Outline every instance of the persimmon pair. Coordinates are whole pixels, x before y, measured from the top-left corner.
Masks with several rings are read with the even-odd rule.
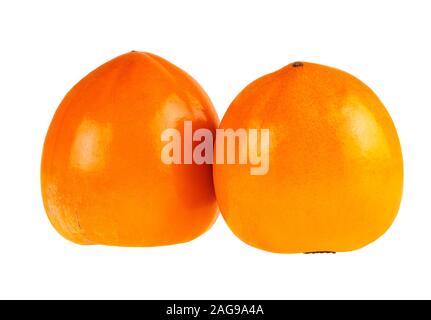
[[[148,53],[131,52],[106,63],[81,80],[66,96],[56,112],[47,134],[42,157],[41,178],[43,201],[50,221],[60,234],[75,243],[126,246],[160,246],[190,241],[210,228],[218,216],[218,207],[231,230],[246,243],[265,250],[284,253],[350,251],[372,242],[384,233],[394,220],[400,204],[403,181],[403,163],[400,145],[394,125],[384,106],[367,86],[349,74],[332,68],[310,63],[294,63],[255,81],[245,88],[232,103],[220,124],[212,103],[198,83],[185,72],[160,57]],[[206,163],[176,164],[168,165],[161,160],[161,151],[165,145],[160,136],[165,129],[172,128],[182,132],[184,121],[192,121],[194,131],[205,127],[214,134],[217,129],[269,129],[269,143],[260,144],[259,153],[269,156],[269,168],[264,175],[250,175],[251,164]],[[248,148],[258,148],[249,141]]]

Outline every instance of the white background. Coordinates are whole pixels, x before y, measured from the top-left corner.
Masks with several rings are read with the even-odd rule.
[[[23,1],[0,1],[0,298],[170,298],[174,299],[241,298],[431,298],[431,145],[429,139],[431,135],[431,50],[430,46],[431,10],[430,1],[269,1],[233,0],[223,1],[87,1]],[[247,246],[233,236],[221,218],[209,232],[191,243],[161,248],[139,248],[83,247],[67,242],[54,231],[45,215],[40,194],[39,177],[40,158],[45,134],[55,110],[66,92],[87,73],[113,57],[132,50],[148,51],[159,55],[178,65],[197,79],[211,97],[221,118],[235,95],[251,81],[296,60],[315,62],[341,68],[359,77],[379,95],[393,117],[401,139],[405,161],[405,191],[401,209],[393,226],[379,241],[359,251],[334,255],[280,255],[263,252]]]

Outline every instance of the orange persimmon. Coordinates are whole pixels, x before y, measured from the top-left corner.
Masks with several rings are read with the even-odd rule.
[[[254,81],[241,92],[231,104],[221,122],[220,128],[270,129],[269,144],[265,144],[262,153],[269,155],[269,169],[266,175],[250,175],[250,165],[216,163],[213,168],[216,195],[222,215],[233,232],[246,243],[268,251],[284,253],[351,251],[362,247],[377,239],[390,227],[398,211],[402,194],[403,178],[403,162],[400,144],[394,124],[384,106],[370,88],[348,73],[333,68],[311,63],[294,63]],[[248,143],[249,151],[257,146]]]
[[[68,93],[56,112],[48,131],[44,145],[41,168],[41,182],[44,205],[50,221],[60,234],[71,241],[81,244],[98,244],[124,246],[159,246],[189,241],[204,233],[217,218],[217,209],[213,187],[211,164],[167,165],[161,161],[161,151],[166,142],[161,142],[161,133],[168,128],[182,130],[184,120],[192,121],[194,129],[206,128],[214,132],[218,125],[218,118],[210,100],[204,91],[188,74],[162,58],[148,53],[132,52],[114,59],[98,68],[83,79]]]

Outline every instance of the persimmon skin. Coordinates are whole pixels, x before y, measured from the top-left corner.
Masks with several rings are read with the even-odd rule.
[[[161,150],[167,143],[161,141],[161,133],[168,128],[182,129],[184,120],[192,121],[194,129],[205,128],[215,131],[219,121],[210,99],[196,81],[178,67],[155,55],[141,52],[132,52],[116,58],[93,71],[76,85],[66,96],[57,110],[49,128],[44,145],[41,168],[41,186],[44,205],[48,216],[55,229],[67,239],[79,244],[97,244],[121,246],[160,246],[190,241],[205,232],[215,221],[218,213],[213,187],[211,165],[166,165],[161,160]]]
[[[270,132],[270,144],[264,151],[269,153],[269,172],[264,176],[250,176],[250,165],[215,164],[213,168],[214,183],[219,207],[224,218],[231,229],[241,240],[257,248],[278,253],[337,252],[351,251],[363,247],[380,237],[390,226],[396,217],[402,196],[403,182],[403,162],[400,144],[394,124],[382,103],[369,87],[349,74],[333,68],[311,63],[294,63],[254,81],[237,96],[228,109],[220,124],[220,128],[268,128]]]

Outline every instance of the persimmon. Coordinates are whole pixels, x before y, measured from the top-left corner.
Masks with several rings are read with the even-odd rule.
[[[269,168],[267,174],[257,175],[250,174],[251,164],[214,164],[213,171],[216,195],[222,215],[233,232],[246,243],[258,248],[278,253],[341,252],[358,249],[377,239],[390,227],[396,216],[401,200],[403,184],[403,162],[400,144],[396,129],[385,107],[372,90],[359,80],[348,73],[329,67],[316,64],[297,62],[258,79],[246,87],[231,104],[221,122],[220,128],[269,129],[269,142],[261,145],[261,153],[269,156]],[[257,144],[248,143],[249,152],[258,149]],[[222,141],[216,140],[216,146]]]
[[[161,152],[166,143],[161,140],[161,133],[168,128],[182,130],[184,121],[191,121],[194,129],[205,128],[214,132],[218,125],[218,118],[210,100],[198,83],[182,70],[156,55],[140,52],[132,52],[116,58],[93,71],[76,85],[66,96],[56,112],[48,131],[44,145],[41,168],[41,181],[43,200],[49,219],[60,234],[71,241],[81,244],[98,244],[122,246],[159,246],[189,241],[204,233],[213,223],[218,215],[213,186],[211,164],[166,165],[161,160]]]

